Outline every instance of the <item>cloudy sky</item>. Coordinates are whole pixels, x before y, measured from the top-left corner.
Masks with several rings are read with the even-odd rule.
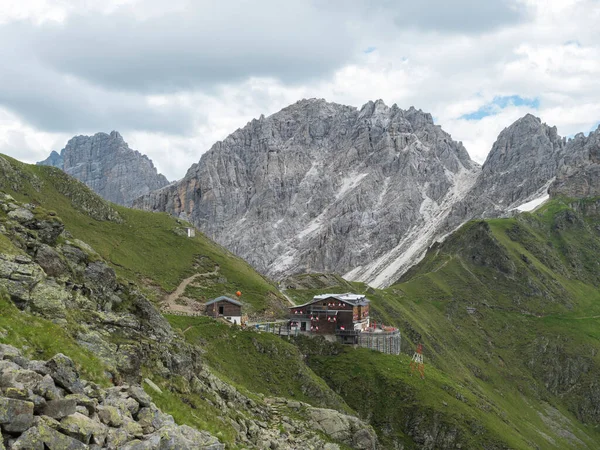
[[[412,105],[432,113],[436,121],[457,140],[462,140],[473,158],[482,163],[499,131],[529,111],[567,135],[593,130],[600,121],[600,0],[282,0],[168,0],[2,0],[0,11],[0,151],[31,163],[45,158],[51,150],[61,150],[72,135],[118,130],[133,148],[149,155],[170,180],[178,179],[214,143],[261,114],[269,115],[300,99],[315,97],[360,107],[365,101],[379,99],[406,109]]]

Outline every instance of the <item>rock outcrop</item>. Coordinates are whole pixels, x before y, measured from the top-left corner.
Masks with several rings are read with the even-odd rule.
[[[2,375],[0,379],[0,423],[2,434],[0,447],[14,450],[59,449],[158,449],[221,450],[225,448],[216,437],[205,431],[199,431],[185,425],[179,427],[171,416],[160,411],[140,386],[125,384],[109,388],[102,388],[96,384],[81,379],[73,361],[63,354],[58,354],[48,361],[31,361],[22,355],[20,351],[8,345],[0,344],[0,364]]]
[[[564,165],[557,176],[555,181],[550,187],[549,191],[552,196],[563,196],[575,198],[592,197],[600,196],[600,125],[594,132],[589,134],[587,137],[582,133],[577,134],[568,144],[570,150],[567,155]]]
[[[275,277],[306,271],[334,272],[382,286],[395,279],[395,275],[427,248],[437,226],[475,181],[479,168],[469,157],[463,146],[434,124],[431,115],[415,109],[402,110],[395,105],[388,107],[380,100],[366,104],[360,109],[313,99],[301,101],[269,117],[254,120],[211,148],[181,181],[136,200],[134,207],[171,213],[190,220],[210,237],[244,258],[261,271]]]
[[[167,185],[168,181],[163,175],[159,174],[149,158],[130,148],[118,132],[114,131],[109,134],[103,133],[98,133],[93,136],[79,136],[73,137],[59,154],[54,150],[47,159],[37,164],[42,165],[48,165],[60,168],[68,174],[81,181],[105,199],[118,204],[129,206],[135,198]]]

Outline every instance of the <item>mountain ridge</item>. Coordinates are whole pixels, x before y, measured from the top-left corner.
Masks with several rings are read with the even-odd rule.
[[[347,274],[365,261],[369,263],[402,243],[398,234],[404,235],[426,223],[425,215],[420,212],[424,201],[430,203],[445,202],[470,183],[478,165],[470,159],[464,147],[434,123],[431,115],[413,107],[403,110],[394,105],[390,108],[381,100],[366,103],[361,109],[327,102],[321,99],[310,99],[297,102],[266,118],[261,116],[217,143],[194,164],[182,180],[136,200],[133,207],[168,212],[191,221],[210,236],[270,276],[280,277],[291,273],[315,270]]]

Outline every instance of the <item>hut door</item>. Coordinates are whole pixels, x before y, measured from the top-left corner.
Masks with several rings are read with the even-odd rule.
[[[301,322],[301,331],[306,331],[306,322]]]
[[[219,306],[219,315],[223,315],[224,313],[224,306]]]

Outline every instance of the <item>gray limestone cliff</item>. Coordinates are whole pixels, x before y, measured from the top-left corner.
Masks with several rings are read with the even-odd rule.
[[[162,175],[158,173],[151,160],[146,156],[130,148],[118,132],[114,131],[109,134],[103,133],[98,133],[93,136],[78,136],[71,138],[60,154],[53,151],[47,159],[37,164],[42,165],[48,165],[60,168],[68,174],[81,181],[105,199],[118,204],[130,206],[134,199],[164,186],[170,182]]]
[[[269,117],[254,120],[211,148],[188,172],[183,180],[135,200],[134,207],[167,212],[190,220],[213,239],[247,260],[257,269],[275,278],[303,272],[335,272],[351,280],[364,281],[376,287],[387,287],[420,258],[431,244],[440,240],[470,219],[509,216],[521,210],[528,210],[549,196],[548,189],[567,195],[597,195],[600,167],[598,163],[598,131],[587,138],[581,134],[568,141],[534,115],[527,114],[501,132],[482,167],[471,161],[464,147],[433,123],[432,116],[417,109],[402,110],[395,105],[388,107],[381,100],[367,103],[360,109],[313,99],[298,102]]]
[[[360,109],[315,99],[300,101],[269,117],[252,121],[212,147],[188,172],[184,179],[135,201],[133,206],[149,210],[165,211],[190,220],[210,237],[244,258],[260,271],[275,277],[306,271],[336,272],[354,279],[364,279],[376,285],[386,285],[410,261],[412,256],[423,252],[435,234],[436,225],[444,220],[452,205],[461,198],[474,182],[480,167],[471,160],[464,147],[433,122],[431,115],[415,109],[402,110],[395,105],[388,107],[381,100],[367,103]]]

